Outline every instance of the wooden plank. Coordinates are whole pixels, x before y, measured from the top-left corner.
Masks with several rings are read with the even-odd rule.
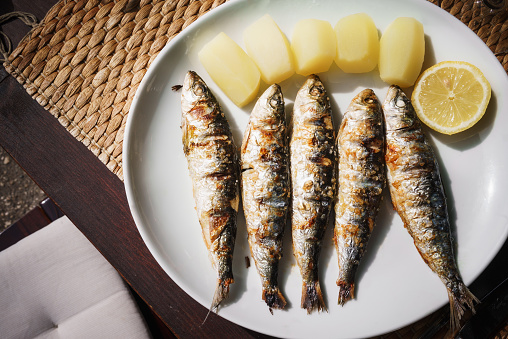
[[[51,222],[43,210],[38,206],[29,212],[22,218],[13,224],[8,228],[0,234],[0,252],[7,248],[13,245],[25,237],[37,231],[46,226]]]
[[[25,237],[41,229],[46,226],[51,222],[64,215],[63,214],[60,209],[48,198],[47,198],[12,225],[0,234],[0,251],[1,251],[13,245]]]
[[[63,216],[64,215],[63,213],[56,205],[51,199],[47,198],[40,203],[41,208],[49,219],[51,221],[53,221]]]

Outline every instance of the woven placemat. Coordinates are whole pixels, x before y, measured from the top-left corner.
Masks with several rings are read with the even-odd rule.
[[[222,4],[225,0],[190,1],[108,0],[62,0],[57,3],[37,26],[30,31],[9,56],[4,66],[37,102],[58,119],[75,138],[82,142],[113,172],[123,181],[122,160],[122,148],[125,126],[129,109],[135,93],[148,68],[163,47],[182,30],[206,12]]]
[[[55,5],[38,25],[30,31],[4,63],[6,70],[16,78],[33,98],[59,120],[75,138],[84,143],[106,166],[123,180],[122,161],[122,148],[125,126],[129,109],[136,90],[151,63],[165,45],[182,30],[206,12],[222,4],[225,0],[192,1],[186,0],[174,1],[150,0],[62,0]],[[489,12],[487,8],[480,8],[475,1],[446,0],[442,1],[431,1],[459,18],[481,37],[496,55],[506,70],[508,66],[508,29],[505,12]]]

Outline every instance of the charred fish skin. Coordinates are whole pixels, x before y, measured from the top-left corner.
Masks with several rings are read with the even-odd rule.
[[[336,159],[335,138],[330,101],[324,86],[318,76],[310,75],[298,92],[294,104],[290,150],[292,195],[292,211],[291,215],[293,250],[302,278],[302,290],[301,307],[306,309],[309,314],[315,309],[319,311],[326,309],[318,277],[318,268],[322,239],[325,232],[333,204],[336,182]]]
[[[239,202],[239,161],[229,124],[219,104],[203,80],[194,71],[189,71],[185,77],[181,95],[182,111],[182,136],[183,146],[193,187],[193,193],[203,237],[213,265],[217,272],[218,280],[210,310],[217,310],[222,301],[228,296],[230,284],[234,282],[232,269],[233,255],[236,233],[237,214]]]
[[[356,271],[365,252],[379,210],[382,197],[382,192],[385,185],[384,136],[383,116],[380,103],[374,92],[370,89],[365,89],[354,98],[345,113],[338,133],[337,144],[339,162],[338,179],[338,197],[335,207],[335,216],[334,241],[338,258],[339,270],[339,276],[336,283],[339,288],[338,304],[343,305],[354,296]]]
[[[270,308],[283,309],[286,305],[286,301],[279,288],[278,281],[279,262],[282,256],[283,236],[288,216],[290,199],[289,162],[288,137],[283,94],[279,85],[274,83],[260,97],[256,103],[251,115],[244,137],[241,150],[241,169],[242,199],[248,234],[248,240],[252,256],[262,283],[262,298]]]
[[[422,131],[421,124],[410,101],[398,86],[390,86],[383,107],[386,129],[386,144],[385,157],[387,168],[387,177],[391,196],[394,207],[400,216],[414,243],[423,260],[439,277],[446,287],[450,302],[450,322],[453,329],[457,327],[467,305],[474,313],[474,303],[479,301],[468,289],[463,282],[457,267],[453,251],[447,207],[446,198],[439,171],[439,167],[433,150]]]

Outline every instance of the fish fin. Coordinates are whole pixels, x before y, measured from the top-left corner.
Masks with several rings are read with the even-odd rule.
[[[284,309],[287,303],[284,297],[277,286],[273,288],[268,288],[263,290],[262,298],[270,308],[280,309]]]
[[[228,297],[229,289],[229,285],[234,282],[232,279],[228,279],[224,280],[219,279],[215,290],[211,306],[208,311],[206,316],[201,325],[204,325],[210,313],[210,312],[215,311],[214,312],[218,313],[218,309],[222,301]]]
[[[325,304],[320,286],[319,281],[315,281],[308,284],[303,284],[302,288],[302,292],[301,307],[306,309],[309,315],[313,310],[317,308],[318,312],[323,310],[328,311]]]
[[[246,152],[250,137],[252,128],[252,123],[251,125],[250,120],[244,133],[244,134],[242,142],[240,154],[242,155]],[[243,163],[242,165],[242,170],[243,168]]]
[[[188,140],[188,131],[187,122],[185,118],[182,118],[181,125],[180,127],[182,131],[182,138],[183,150],[185,155],[188,155],[189,151]]]
[[[354,282],[352,283],[348,283],[341,280],[337,280],[337,285],[339,288],[338,298],[338,302],[342,307],[348,301],[352,299],[354,299],[354,294],[355,286]]]
[[[234,282],[233,281],[232,279],[228,279],[222,280],[219,279],[214,294],[211,307],[210,306],[210,311],[214,311],[217,313],[220,305],[222,301],[228,297],[229,289],[229,285]]]
[[[474,315],[475,311],[474,304],[480,302],[469,290],[466,285],[461,282],[458,286],[458,293],[454,293],[448,288],[448,293],[450,305],[450,326],[452,330],[457,330],[460,326],[460,320],[464,313],[467,305]]]
[[[337,153],[340,151],[340,147],[339,142],[338,142],[348,122],[349,118],[348,119],[349,115],[344,114],[343,119],[339,127],[336,137]]]
[[[288,141],[291,141],[293,135],[294,127],[294,116],[292,113],[288,113],[289,115],[288,119],[286,119],[287,121],[287,137]]]

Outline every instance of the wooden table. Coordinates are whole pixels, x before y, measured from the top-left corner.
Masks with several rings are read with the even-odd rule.
[[[94,154],[67,132],[56,119],[31,98],[12,76],[0,66],[0,144],[60,208],[118,271],[136,292],[153,310],[177,337],[213,337],[260,338],[265,336],[234,324],[212,313],[206,323],[201,324],[208,311],[180,289],[159,266],[140,237],[129,210],[123,182],[103,165]],[[482,275],[472,284],[471,289],[478,297],[482,297],[505,277],[507,272],[504,260],[508,254],[508,246],[506,242],[500,253]],[[18,10],[34,13],[40,21],[56,0],[15,0],[11,6],[9,2],[0,9],[0,14]],[[14,45],[29,31],[20,21],[3,25],[2,30],[13,39]]]

